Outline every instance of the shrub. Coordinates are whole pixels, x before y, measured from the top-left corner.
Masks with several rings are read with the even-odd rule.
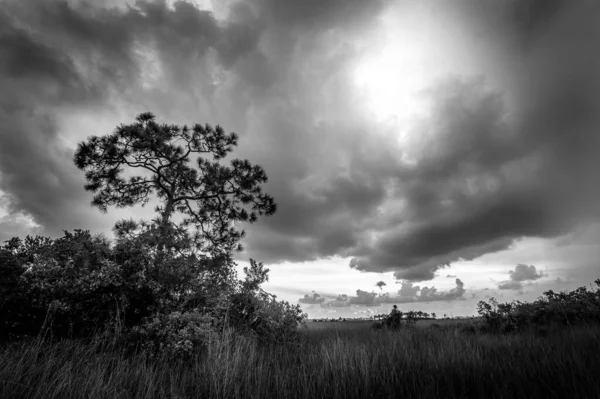
[[[119,288],[122,284],[118,268],[110,258],[110,248],[104,238],[91,236],[88,232],[76,230],[74,234],[66,232],[64,237],[54,240],[42,237],[28,237],[23,241],[19,239],[11,239],[0,251],[0,270],[4,277],[0,281],[0,289],[3,299],[0,308],[3,337],[17,337],[27,335],[36,335],[46,328],[50,333],[60,336],[84,334],[87,328],[88,333],[113,315],[118,307]]]
[[[387,329],[396,330],[400,329],[403,323],[402,317],[404,315],[402,311],[396,311],[382,317],[380,321],[378,321],[373,324],[373,328],[377,330],[383,329]],[[405,319],[403,324],[409,324]]]
[[[178,357],[187,358],[208,346],[212,340],[218,336],[214,325],[214,321],[208,314],[202,313],[197,310],[183,312],[174,311],[168,314],[157,313],[151,317],[145,318],[141,324],[132,328],[127,338],[130,344],[136,344],[141,349],[152,356],[164,353]]]
[[[2,298],[0,309],[2,332],[5,338],[43,335],[52,338],[89,338],[124,333],[121,342],[132,339],[132,344],[152,350],[164,349],[169,352],[181,354],[201,348],[212,334],[230,327],[266,342],[279,342],[292,340],[298,337],[297,324],[306,318],[299,307],[280,301],[260,288],[260,284],[268,280],[268,270],[252,259],[244,280],[239,282],[228,256],[201,257],[183,246],[176,251],[164,250],[159,254],[153,244],[151,226],[135,233],[119,237],[115,246],[110,246],[102,239],[80,230],[55,240],[30,236],[24,241],[14,239],[0,249],[0,291]]]
[[[119,267],[114,262],[107,260],[101,261],[96,270],[76,270],[72,260],[62,265],[53,259],[43,259],[27,265],[27,269],[22,276],[26,289],[25,293],[29,300],[32,307],[41,310],[46,309],[45,323],[39,329],[48,328],[52,334],[61,337],[71,336],[76,337],[91,335],[103,326],[114,320],[120,310],[127,307],[127,297],[122,294],[122,288],[124,282],[119,272]]]
[[[585,287],[581,287],[569,292],[556,293],[551,290],[544,292],[543,296],[531,303],[516,301],[509,303],[498,303],[493,297],[488,303],[481,300],[478,304],[478,314],[484,318],[486,329],[490,331],[507,333],[528,328],[536,328],[540,326],[559,325],[570,325],[600,322],[600,279],[595,281],[598,288],[594,290],[589,290]]]
[[[261,289],[260,285],[268,280],[268,269],[264,268],[262,263],[251,260],[250,267],[244,269],[246,276],[245,281],[240,281],[237,292],[232,297],[228,317],[231,325],[239,330],[250,333],[264,342],[284,342],[294,340],[298,337],[298,325],[307,319],[307,315],[303,313],[299,305],[293,305],[285,301],[278,301],[275,296],[268,293]]]

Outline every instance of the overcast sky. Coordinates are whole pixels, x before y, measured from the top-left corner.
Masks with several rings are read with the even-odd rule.
[[[28,234],[59,235],[63,229],[83,228],[109,234],[113,223],[122,218],[150,218],[153,208],[111,209],[105,216],[90,206],[91,194],[84,191],[84,176],[71,161],[77,143],[89,136],[107,134],[146,110],[156,114],[160,122],[182,124],[209,123],[240,134],[239,147],[232,155],[263,166],[269,178],[265,188],[278,203],[278,213],[246,227],[245,251],[238,258],[242,267],[250,257],[263,262],[272,270],[268,289],[287,301],[301,302],[311,317],[356,315],[389,311],[390,305],[456,315],[475,314],[477,301],[494,296],[503,300],[534,299],[546,289],[563,290],[587,284],[600,277],[600,57],[600,2],[592,0],[308,0],[72,1],[0,0],[0,240]]]

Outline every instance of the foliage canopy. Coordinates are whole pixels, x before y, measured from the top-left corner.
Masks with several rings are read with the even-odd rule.
[[[248,160],[233,159],[228,167],[217,162],[232,152],[239,139],[235,133],[226,134],[221,127],[197,124],[192,127],[156,123],[153,113],[141,113],[132,124],[118,126],[113,133],[101,137],[93,136],[80,143],[74,156],[74,162],[78,168],[84,171],[87,182],[85,189],[94,193],[92,204],[105,213],[110,206],[125,207],[148,203],[154,193],[161,204],[155,209],[161,217],[154,222],[161,232],[158,247],[162,249],[169,246],[168,237],[175,233],[171,219],[176,213],[183,217],[181,226],[193,226],[196,230],[192,242],[199,251],[211,253],[227,253],[242,249],[239,242],[245,233],[235,228],[235,222],[255,222],[258,215],[272,215],[276,210],[276,204],[271,196],[262,192],[261,184],[267,181],[266,173],[260,166],[251,164]],[[196,168],[190,165],[191,158],[196,158]],[[135,171],[142,173],[124,176]]]

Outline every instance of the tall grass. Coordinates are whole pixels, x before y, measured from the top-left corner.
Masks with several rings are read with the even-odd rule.
[[[408,328],[397,332],[361,330],[337,330],[305,331],[299,343],[282,346],[259,345],[251,340],[227,334],[211,343],[206,351],[186,361],[163,356],[154,358],[144,354],[127,355],[123,352],[100,350],[94,345],[71,341],[52,344],[39,342],[5,344],[0,350],[0,398],[303,398],[377,398],[381,397],[430,398],[600,398],[600,327],[585,326],[572,329],[559,329],[548,332],[543,336],[530,332],[508,335],[465,333],[458,327],[416,329]]]

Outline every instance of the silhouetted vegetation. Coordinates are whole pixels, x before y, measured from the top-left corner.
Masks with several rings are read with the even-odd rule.
[[[435,314],[431,315],[425,312],[419,311],[412,311],[403,312],[397,309],[396,305],[394,305],[394,309],[390,314],[384,315],[379,315],[379,320],[373,324],[373,328],[377,330],[380,329],[386,329],[397,330],[404,326],[414,326],[418,320],[430,319],[431,318],[435,319]]]
[[[95,193],[92,204],[105,211],[111,206],[122,207],[148,203],[151,194],[155,194],[157,218],[151,221],[120,220],[114,228],[116,238],[114,242],[85,230],[65,231],[62,238],[39,237],[12,238],[0,248],[0,334],[4,340],[16,340],[29,337],[84,339],[111,337],[113,346],[152,353],[167,352],[187,357],[195,351],[205,348],[225,330],[230,329],[258,340],[285,341],[298,338],[297,324],[305,318],[298,306],[279,301],[259,287],[268,279],[268,269],[252,259],[244,280],[238,280],[234,269],[233,252],[241,249],[239,242],[245,232],[237,230],[236,222],[254,222],[258,215],[271,215],[276,208],[273,198],[262,192],[260,184],[267,179],[265,172],[247,161],[235,160],[228,167],[219,163],[237,144],[237,135],[226,135],[220,127],[159,125],[151,113],[140,114],[135,123],[119,127],[110,135],[90,138],[80,144],[74,158],[76,165],[86,173],[87,189]],[[194,155],[197,167],[188,166]],[[178,223],[172,219],[177,213],[182,217]],[[143,174],[130,175],[139,168]],[[213,156],[216,161],[210,162],[206,156]]]
[[[485,322],[485,329],[491,332],[509,332],[531,328],[545,328],[549,326],[570,326],[600,322],[600,279],[594,281],[598,288],[589,290],[584,286],[570,292],[555,293],[551,290],[547,291],[536,301],[529,303],[518,301],[507,303],[498,303],[493,297],[488,303],[481,300],[478,304],[478,312]]]

